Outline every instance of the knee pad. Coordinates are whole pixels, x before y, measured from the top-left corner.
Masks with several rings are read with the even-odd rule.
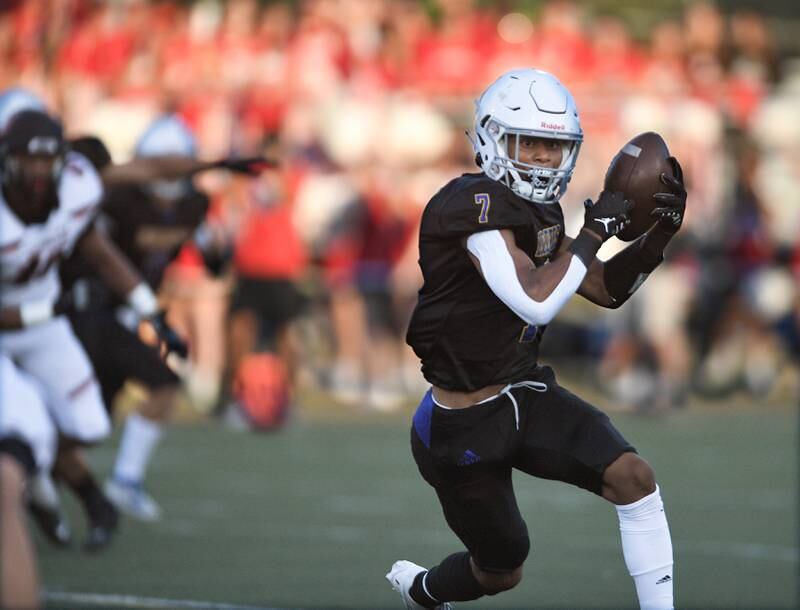
[[[491,542],[491,546],[484,552],[476,551],[473,555],[477,565],[484,571],[501,574],[511,572],[522,565],[529,554],[530,546],[530,540],[526,532],[521,532],[515,535],[495,537]]]
[[[110,435],[111,429],[110,419],[106,418],[92,421],[90,425],[83,426],[78,430],[61,431],[60,435],[64,442],[79,446],[88,447],[96,445],[104,441]]]
[[[105,440],[111,433],[110,419],[106,418],[95,421],[91,426],[81,430],[77,439],[81,444],[90,445],[95,445]]]
[[[60,431],[64,436],[75,440],[83,444],[90,445],[98,443],[106,439],[111,434],[111,422],[107,411],[102,401],[98,387],[94,386],[71,404],[72,409],[70,418],[62,418],[61,422]]]
[[[522,566],[528,555],[530,550],[530,540],[528,534],[523,534],[502,542],[505,548],[505,567],[510,571]]]
[[[30,476],[36,471],[36,464],[32,448],[24,441],[16,437],[0,438],[0,453],[8,455],[14,459],[22,466],[26,473]]]

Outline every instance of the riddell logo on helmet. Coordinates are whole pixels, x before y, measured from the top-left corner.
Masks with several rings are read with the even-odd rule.
[[[550,123],[543,121],[540,123],[540,127],[545,129],[556,130],[561,131],[565,129],[565,125],[561,124]]]

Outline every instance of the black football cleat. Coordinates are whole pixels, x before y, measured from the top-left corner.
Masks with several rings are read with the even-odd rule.
[[[58,508],[48,508],[29,501],[28,508],[30,513],[40,530],[53,545],[60,548],[67,548],[71,546],[72,540],[71,530],[64,516]]]
[[[91,503],[91,508],[87,509],[88,523],[87,535],[84,545],[84,550],[88,552],[96,552],[104,550],[111,542],[118,527],[119,521],[119,511],[104,496],[100,496]]]

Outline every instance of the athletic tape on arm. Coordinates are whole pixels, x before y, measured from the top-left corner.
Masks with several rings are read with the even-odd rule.
[[[157,298],[150,287],[145,282],[139,282],[129,294],[127,298],[127,303],[136,313],[141,318],[147,318],[158,312],[158,302]]]
[[[518,316],[526,322],[533,325],[544,325],[550,322],[579,287],[585,276],[587,269],[578,257],[573,255],[565,275],[552,292],[545,300],[540,302],[533,299],[525,292],[516,273],[515,265],[502,236],[497,229],[470,235],[467,240],[467,249],[479,260],[485,281],[496,296]]]
[[[23,327],[29,327],[46,321],[52,318],[54,314],[53,304],[49,301],[37,301],[26,303],[19,306],[19,311],[20,317]]]

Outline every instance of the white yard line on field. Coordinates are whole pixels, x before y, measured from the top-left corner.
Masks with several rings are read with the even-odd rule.
[[[111,606],[141,609],[161,609],[168,610],[175,609],[198,610],[280,610],[282,609],[210,602],[204,601],[145,597],[133,595],[46,591],[42,595],[43,600],[48,603],[63,603],[106,607]]]

